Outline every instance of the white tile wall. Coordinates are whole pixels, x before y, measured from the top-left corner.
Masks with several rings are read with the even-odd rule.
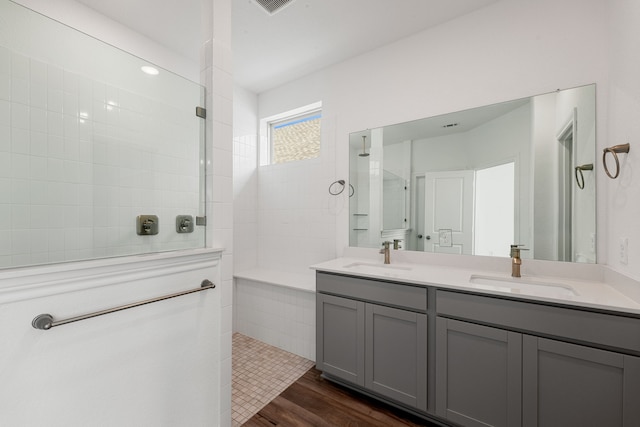
[[[258,166],[258,153],[265,145],[265,137],[258,135],[259,114],[258,109],[260,97],[237,87],[234,98],[236,115],[234,119],[234,184],[236,271],[242,272],[256,268],[308,275],[310,265],[335,257],[336,216],[348,207],[348,191],[336,197],[329,195],[328,188],[334,181],[348,177],[335,177],[335,154],[334,145],[335,123],[331,117],[322,117],[322,141],[320,157],[316,159],[265,166]],[[285,112],[298,106],[290,106],[282,107]]]
[[[323,142],[319,159],[258,167],[258,152],[264,140],[258,135],[257,96],[238,88],[234,97],[236,115],[234,119],[234,226],[235,272],[263,270],[306,278],[312,274],[308,266],[335,257],[335,221],[337,213],[348,208],[348,191],[336,197],[329,195],[328,188],[335,179],[335,154],[331,147],[334,123],[329,119],[323,119]],[[315,293],[241,278],[236,278],[235,297],[234,330],[241,333],[315,361]]]
[[[315,360],[315,328],[316,322],[315,293],[243,279],[236,279],[236,331],[311,360]]]
[[[193,112],[200,99],[199,89],[192,89],[192,96],[169,105],[164,94],[145,95],[128,90],[127,76],[120,85],[108,84],[23,55],[0,45],[0,223],[13,225],[0,247],[0,267],[6,267],[200,247],[204,246],[204,230],[198,228],[191,234],[175,233],[175,216],[183,214],[200,215],[201,206],[199,190],[200,124]],[[141,214],[159,215],[160,233],[156,236],[138,236],[135,231],[135,217]]]
[[[256,167],[257,163],[256,142],[256,135],[234,136],[233,194],[234,206],[234,241],[236,249],[235,266],[235,271],[243,271],[252,269],[257,267],[258,257],[258,219],[256,202],[257,198],[258,180]]]
[[[349,195],[331,196],[328,191],[329,186],[334,180],[334,170],[321,160],[308,160],[261,167],[259,171],[258,204],[258,233],[259,267],[284,271],[293,273],[308,274],[310,265],[332,258],[335,253],[335,215],[337,211],[347,207]]]
[[[206,209],[211,219],[207,228],[207,246],[224,248],[221,266],[222,271],[221,284],[221,304],[220,353],[215,360],[221,373],[219,384],[219,399],[215,399],[211,408],[219,414],[219,426],[231,426],[231,354],[233,306],[233,265],[234,261],[233,220],[234,210],[232,188],[233,169],[232,92],[231,33],[229,25],[231,18],[231,0],[214,0],[202,3],[204,32],[207,41],[203,44],[201,58],[201,83],[206,87],[207,115],[206,125],[207,129],[206,147],[207,183],[213,185],[207,186],[206,201]]]

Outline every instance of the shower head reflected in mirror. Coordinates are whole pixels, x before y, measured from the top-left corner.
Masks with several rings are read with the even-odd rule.
[[[368,157],[369,155],[370,154],[366,152],[366,135],[364,135],[362,136],[363,140],[363,153],[359,154],[360,157]]]

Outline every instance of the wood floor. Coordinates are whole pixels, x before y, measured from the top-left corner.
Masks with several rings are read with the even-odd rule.
[[[351,427],[362,426],[382,427],[399,426],[436,426],[402,411],[335,384],[322,378],[318,370],[312,368],[299,379],[243,425],[243,427],[303,426],[326,427],[347,426]]]

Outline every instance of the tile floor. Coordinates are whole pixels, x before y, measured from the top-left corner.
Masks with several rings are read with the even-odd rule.
[[[294,382],[313,366],[315,362],[285,351],[236,332],[233,336],[232,349],[232,426],[236,427],[241,425],[245,422]]]

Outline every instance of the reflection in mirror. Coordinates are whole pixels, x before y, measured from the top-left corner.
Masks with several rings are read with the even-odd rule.
[[[383,229],[388,230],[405,228],[405,219],[406,182],[403,178],[385,169],[383,173]]]
[[[354,133],[350,135],[350,182],[355,190],[350,200],[350,246],[379,247],[384,240],[402,239],[404,249],[431,252],[508,257],[510,244],[521,244],[528,250],[522,253],[523,258],[590,263],[596,263],[596,217],[595,170],[580,166],[595,164],[595,84]],[[361,157],[363,139],[371,156]]]
[[[0,34],[0,218],[0,267],[13,267],[204,247],[205,227],[195,227],[192,233],[176,233],[177,215],[204,216],[204,121],[195,115],[195,107],[204,105],[204,90],[200,85],[162,69],[155,75],[145,74],[140,67],[150,65],[145,61],[7,0],[0,0],[0,15],[3,19]],[[137,235],[135,218],[140,215],[158,215],[158,235]]]

